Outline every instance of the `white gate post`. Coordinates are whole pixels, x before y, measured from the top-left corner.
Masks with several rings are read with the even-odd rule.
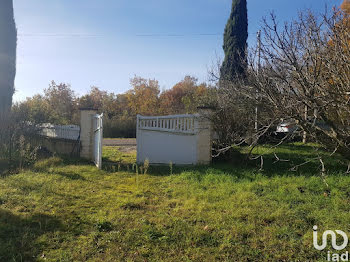
[[[94,160],[93,157],[93,143],[94,145],[93,137],[94,133],[93,126],[93,118],[92,116],[97,114],[97,110],[89,108],[84,108],[80,109],[81,113],[80,126],[81,131],[80,132],[80,136],[81,146],[80,157],[90,160]]]
[[[93,116],[93,126],[93,143],[94,141],[93,148],[93,156],[95,164],[99,169],[102,169],[102,157],[103,137],[103,114],[99,115],[97,115]]]

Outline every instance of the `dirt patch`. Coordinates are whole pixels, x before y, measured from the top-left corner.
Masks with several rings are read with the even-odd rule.
[[[131,153],[136,152],[137,148],[136,150],[136,146],[119,146],[119,151],[125,153]]]
[[[105,138],[107,139],[103,139],[103,145],[106,146],[134,146],[136,149],[136,138],[126,139],[111,139]]]

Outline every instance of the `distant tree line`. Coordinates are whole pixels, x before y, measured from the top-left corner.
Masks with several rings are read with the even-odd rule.
[[[127,138],[136,136],[136,114],[149,115],[162,115],[173,114],[196,113],[197,107],[207,103],[215,92],[213,88],[204,83],[199,83],[195,77],[187,76],[173,87],[168,90],[161,91],[158,80],[152,79],[146,79],[136,76],[130,80],[131,89],[122,94],[111,93],[104,91],[97,87],[92,87],[88,94],[78,97],[69,84],[62,83],[58,84],[53,81],[45,91],[43,95],[35,95],[13,106],[13,111],[19,113],[28,121],[35,123],[70,124],[79,124],[79,108],[94,108],[105,115],[104,122],[104,137],[120,137]]]

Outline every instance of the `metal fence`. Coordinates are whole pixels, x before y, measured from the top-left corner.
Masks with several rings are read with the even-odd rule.
[[[75,125],[68,125],[62,126],[64,125],[41,124],[43,125],[38,126],[38,133],[39,135],[51,138],[63,139],[72,140],[78,140],[80,135],[80,127]]]

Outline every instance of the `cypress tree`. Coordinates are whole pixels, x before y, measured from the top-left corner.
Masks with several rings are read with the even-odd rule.
[[[234,80],[237,77],[243,76],[246,70],[247,64],[246,59],[247,61],[246,54],[247,49],[248,29],[247,0],[233,0],[231,13],[225,28],[224,37],[224,42],[223,47],[225,54],[225,58],[222,65],[220,75],[221,80],[230,81]]]
[[[0,3],[0,114],[8,112],[11,108],[12,104],[12,99],[14,92],[14,83],[16,71],[16,57],[17,35],[17,31],[14,18],[13,1],[11,0],[1,0]]]

